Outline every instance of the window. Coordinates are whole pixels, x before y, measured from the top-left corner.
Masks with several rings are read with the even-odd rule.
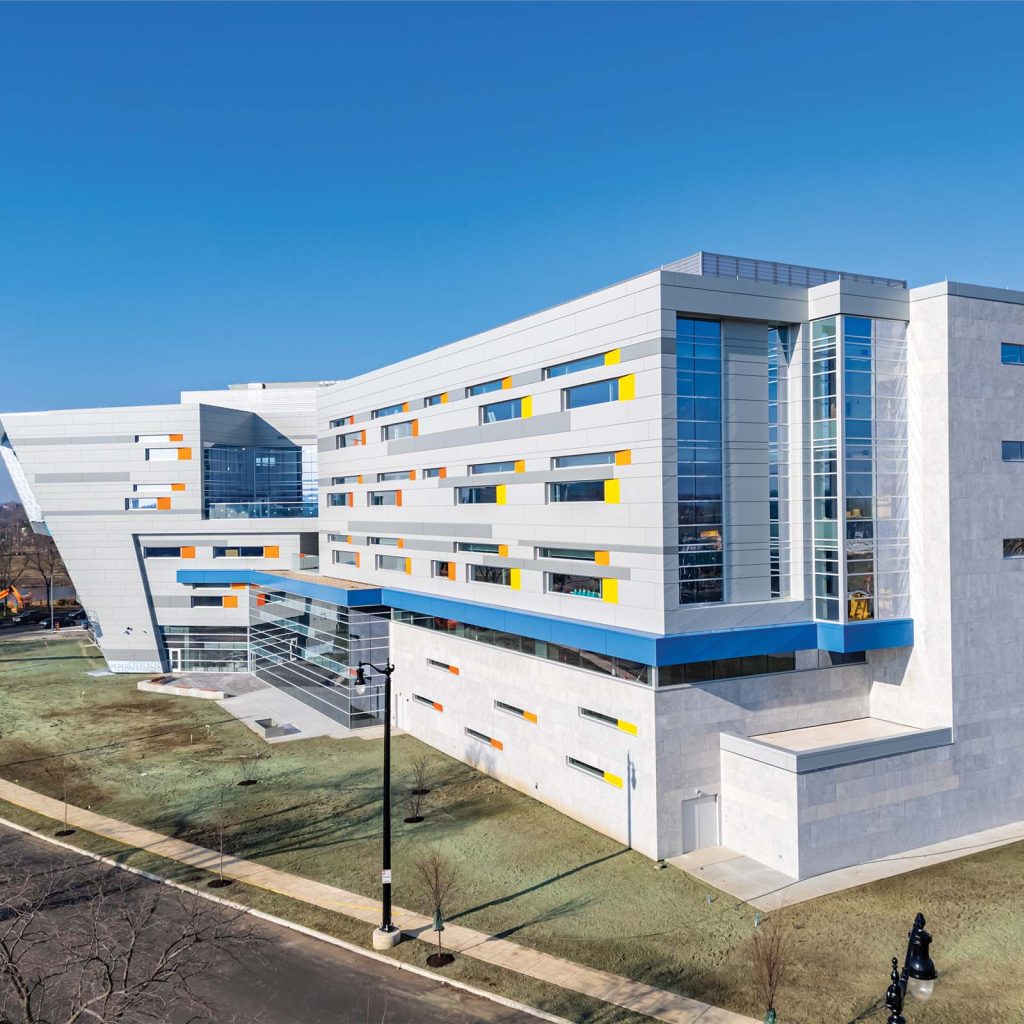
[[[441,394],[437,394],[435,395],[429,396],[424,399],[424,407],[430,407],[443,404],[445,395]]]
[[[179,441],[183,439],[183,434],[171,434],[165,433],[163,434],[150,434],[136,435],[135,438],[136,443],[165,443],[173,441]]]
[[[169,484],[134,484],[133,491],[138,494],[157,494],[155,495],[170,494],[175,489],[173,485]],[[178,489],[183,490],[185,486],[181,485]]]
[[[328,494],[328,505],[331,507],[337,507],[348,506],[352,504],[352,497],[351,493],[337,492]]]
[[[327,538],[329,543],[348,543],[349,541],[348,536],[335,533],[328,533]]]
[[[468,579],[472,582],[478,582],[506,586],[511,586],[511,572],[509,568],[478,565],[467,565]]]
[[[536,724],[537,718],[536,714],[495,699],[494,704],[495,709],[507,714],[515,716]]]
[[[336,436],[336,447],[339,449],[365,445],[365,431],[359,430]]]
[[[455,489],[457,504],[466,504],[497,503],[497,489],[496,485],[484,486],[459,487]]]
[[[465,734],[470,737],[495,748],[499,750],[503,750],[503,744],[499,741],[487,735],[466,726]]]
[[[371,411],[371,418],[375,419],[392,415],[406,411],[404,403],[399,403]]]
[[[176,558],[181,557],[181,547],[147,547],[143,549],[143,554],[145,558]]]
[[[566,762],[570,767],[589,775],[597,778],[621,789],[624,783],[621,778],[613,774],[571,756],[566,756]]]
[[[213,558],[223,557],[236,558],[240,557],[247,558],[264,557],[264,546],[215,547],[213,549]]]
[[[718,680],[797,671],[797,652],[789,652],[766,655],[756,655],[660,667],[658,671],[658,687],[688,684],[695,685]],[[810,669],[827,668],[842,664],[860,664],[866,662],[866,655],[862,652],[844,655],[824,651],[808,652],[806,667]]]
[[[146,448],[146,459],[149,461],[177,461],[179,458],[179,448]]]
[[[354,424],[354,416],[349,415],[330,420],[329,427],[333,429],[348,425]]]
[[[1001,363],[1015,365],[1024,364],[1024,345],[1020,344],[1006,343],[1001,344]]]
[[[443,705],[427,697],[414,693],[412,696],[413,700],[420,704],[440,712],[443,712]]]
[[[458,667],[435,659],[428,658],[427,661],[428,666],[441,670],[454,675],[459,675],[460,671]]]
[[[431,564],[431,576],[438,578],[446,578],[450,580],[455,579],[455,563],[449,561],[433,560]]]
[[[1024,461],[1024,441],[1002,441],[1002,461]]]
[[[388,555],[376,555],[376,568],[379,570],[406,572],[407,561],[405,557]]]
[[[394,506],[401,505],[401,490],[387,490],[385,491],[370,491],[367,495],[367,503],[371,506]]]
[[[413,479],[413,471],[405,470],[400,471],[393,471],[381,472],[377,474],[377,482],[385,482],[392,481]]]
[[[548,592],[590,598],[602,598],[602,578],[572,574],[547,573],[546,578]]]
[[[472,397],[503,389],[503,383],[502,378],[471,386],[467,390],[467,396]]]
[[[423,479],[437,478],[445,477],[445,470],[441,467],[426,468],[422,472]]]
[[[610,465],[615,464],[615,452],[603,452],[602,453],[580,454],[555,457],[553,461],[553,469],[560,469],[600,465]]]
[[[1024,538],[1012,538],[1003,540],[1003,558],[1020,558],[1024,557]]]
[[[393,440],[415,436],[416,432],[416,425],[417,421],[411,420],[388,425],[381,428],[381,432],[382,440],[386,441]]]
[[[606,361],[605,352],[595,355],[583,357],[545,368],[544,373],[544,378],[551,378],[605,365]]]
[[[501,553],[499,544],[492,544],[472,542],[456,542],[456,551],[463,552],[471,552],[497,555]]]
[[[592,405],[616,401],[619,397],[619,378],[615,378],[566,388],[563,392],[564,398],[564,408],[569,409],[583,408]]]
[[[514,460],[470,465],[469,470],[471,475],[475,475],[497,473],[514,473],[516,464]]]
[[[618,719],[583,707],[579,707],[578,712],[581,717],[618,729]]]
[[[191,596],[191,607],[195,608],[206,607],[224,607],[224,596]]]
[[[481,406],[481,422],[485,424],[523,418],[523,399],[513,399]]]
[[[594,562],[597,553],[593,550],[553,547],[541,547],[537,549],[537,557],[544,559],[567,559]]]
[[[369,545],[374,545],[398,547],[401,546],[399,538],[393,537],[386,537],[375,536],[371,537],[367,537],[365,542]]]
[[[358,567],[359,563],[359,554],[356,552],[334,550],[332,553],[332,558],[333,564],[340,565],[354,566]]]
[[[605,500],[605,481],[572,481],[561,483],[551,483],[547,485],[549,502],[555,503],[568,502],[599,502]]]
[[[125,510],[157,510],[161,508],[160,499],[154,497],[149,498],[134,498],[125,500]]]
[[[351,484],[362,483],[358,475],[347,475],[349,476],[331,477],[331,486],[343,486]]]

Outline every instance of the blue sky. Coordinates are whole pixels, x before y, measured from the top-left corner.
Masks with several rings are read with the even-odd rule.
[[[251,379],[340,378],[497,324],[703,248],[926,281],[947,278],[1024,288],[1021,102],[1024,6],[1007,4],[424,5],[3,5],[0,9],[0,411],[173,401],[178,390]]]

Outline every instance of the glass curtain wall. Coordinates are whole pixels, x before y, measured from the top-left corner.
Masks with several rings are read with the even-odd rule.
[[[386,664],[389,650],[389,609],[376,607],[351,609],[269,588],[250,587],[250,633],[252,670],[257,676],[349,729],[374,724],[383,719],[383,678],[368,670],[365,685],[356,684],[355,674],[359,661]]]
[[[268,518],[316,515],[316,456],[297,446],[281,447],[207,444],[203,452],[204,496],[204,514],[206,518]]]
[[[818,619],[840,621],[840,571],[838,514],[839,488],[838,385],[837,318],[831,317],[811,324],[812,356],[812,457],[815,614]]]
[[[244,673],[249,671],[248,650],[248,629],[244,627],[214,626],[160,626],[160,637],[167,654],[168,669],[172,671],[193,672],[237,672]]]
[[[769,546],[770,598],[788,597],[790,593],[789,575],[790,569],[789,547],[790,543],[789,518],[789,456],[788,427],[789,411],[787,370],[792,352],[792,333],[788,327],[777,327],[769,329],[768,360],[769,512]]]
[[[681,604],[723,601],[724,597],[723,564],[722,361],[721,322],[700,320],[679,316],[677,320],[676,354],[677,358],[677,439],[679,562],[679,600]]]

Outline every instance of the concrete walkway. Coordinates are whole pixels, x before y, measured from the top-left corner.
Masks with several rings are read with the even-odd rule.
[[[750,1018],[670,992],[589,967],[455,924],[445,924],[446,946],[467,956],[673,1024],[758,1024]],[[225,857],[223,872],[227,877],[366,922],[369,926],[379,924],[381,912],[379,902],[351,892],[239,858]],[[214,851],[69,805],[68,822],[78,828],[132,847],[207,871],[219,870],[219,855]],[[61,822],[64,818],[64,804],[11,782],[0,780],[0,799]],[[397,907],[392,909],[394,922],[405,934],[433,944],[432,919]]]
[[[694,877],[762,910],[767,912],[905,873],[1016,842],[1024,841],[1024,821],[1020,821],[799,880],[791,877],[722,846],[707,848],[670,859],[668,863],[687,872]]]

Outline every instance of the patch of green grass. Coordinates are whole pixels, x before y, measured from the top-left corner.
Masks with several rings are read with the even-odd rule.
[[[316,739],[268,746],[212,702],[138,693],[134,677],[88,678],[85,671],[102,664],[76,641],[36,639],[0,643],[0,775],[59,797],[54,763],[69,768],[71,802],[181,838],[214,847],[222,802],[229,852],[371,896],[379,896],[381,741]],[[395,902],[422,913],[429,910],[413,864],[422,851],[437,843],[457,863],[460,877],[455,922],[756,1017],[761,1015],[749,977],[754,910],[674,869],[657,870],[648,859],[408,737],[394,740],[396,796],[403,792],[410,759],[427,752],[435,768],[423,824],[407,825],[395,813]],[[792,925],[792,963],[778,1000],[781,1021],[802,1024],[851,1021],[870,1009],[886,989],[890,956],[904,954],[906,932],[919,908],[927,915],[942,979],[930,1004],[912,1007],[911,1024],[958,1024],[984,1009],[996,1020],[1024,1017],[1024,982],[1017,967],[1024,959],[1023,898],[1017,881],[1024,868],[1024,844],[1017,844],[796,906],[786,912]],[[240,787],[239,756],[266,753],[256,786]],[[460,958],[460,970],[489,972],[487,966]]]

